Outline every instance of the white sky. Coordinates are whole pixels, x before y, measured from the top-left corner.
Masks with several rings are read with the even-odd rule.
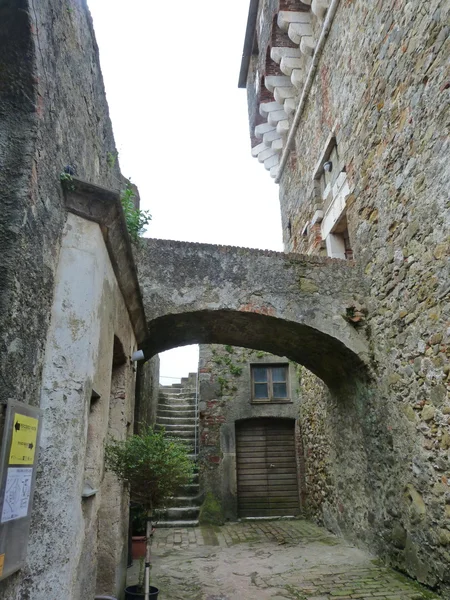
[[[264,167],[251,157],[247,112],[246,91],[237,87],[248,10],[249,0],[229,0],[225,3],[198,0],[194,3],[178,0],[169,3],[144,0],[88,0],[94,21],[102,68],[122,173],[139,186],[142,209],[149,209],[153,218],[146,235],[161,238],[282,250],[281,229],[277,186]],[[160,354],[162,383],[176,382],[166,377],[180,377],[197,370],[198,347],[188,346]]]

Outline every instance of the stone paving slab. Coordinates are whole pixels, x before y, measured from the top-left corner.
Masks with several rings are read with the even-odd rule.
[[[156,530],[152,550],[152,584],[160,588],[159,600],[400,600],[425,600],[439,597],[403,576],[377,563],[373,557],[312,523],[304,520],[280,520],[276,521],[256,521],[228,524],[222,527],[205,526],[196,528]],[[136,583],[138,568],[136,564],[129,570],[129,584]]]

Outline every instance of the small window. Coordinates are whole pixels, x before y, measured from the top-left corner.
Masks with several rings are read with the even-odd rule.
[[[251,367],[252,377],[252,400],[256,402],[288,401],[288,365],[259,365]]]

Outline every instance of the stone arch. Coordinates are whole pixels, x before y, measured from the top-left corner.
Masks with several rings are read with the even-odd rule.
[[[283,356],[301,364],[317,375],[332,388],[338,387],[356,373],[366,372],[369,361],[369,347],[364,327],[354,327],[345,316],[365,303],[359,270],[351,261],[346,261],[244,248],[148,239],[143,244],[136,258],[144,308],[148,321],[148,336],[143,348],[148,358],[160,351],[192,343],[212,343],[233,345],[262,350]]]
[[[284,356],[304,366],[320,378],[331,388],[338,388],[356,375],[369,374],[364,353],[359,351],[357,347],[349,347],[337,338],[304,324],[259,313],[228,310],[205,310],[178,314],[172,314],[157,318],[148,323],[149,337],[143,345],[144,353],[147,359],[157,353],[179,346],[197,343],[204,344],[226,344],[265,351],[275,355]]]

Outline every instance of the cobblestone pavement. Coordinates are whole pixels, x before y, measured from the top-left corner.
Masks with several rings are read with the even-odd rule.
[[[201,527],[189,529],[156,529],[152,550],[152,584],[160,588],[159,600],[332,600],[358,599],[363,600],[424,600],[438,597],[405,577],[377,563],[373,557],[312,523],[302,520],[281,520],[277,521],[253,521],[226,525],[222,527]],[[137,582],[138,564],[129,569],[129,585]]]

